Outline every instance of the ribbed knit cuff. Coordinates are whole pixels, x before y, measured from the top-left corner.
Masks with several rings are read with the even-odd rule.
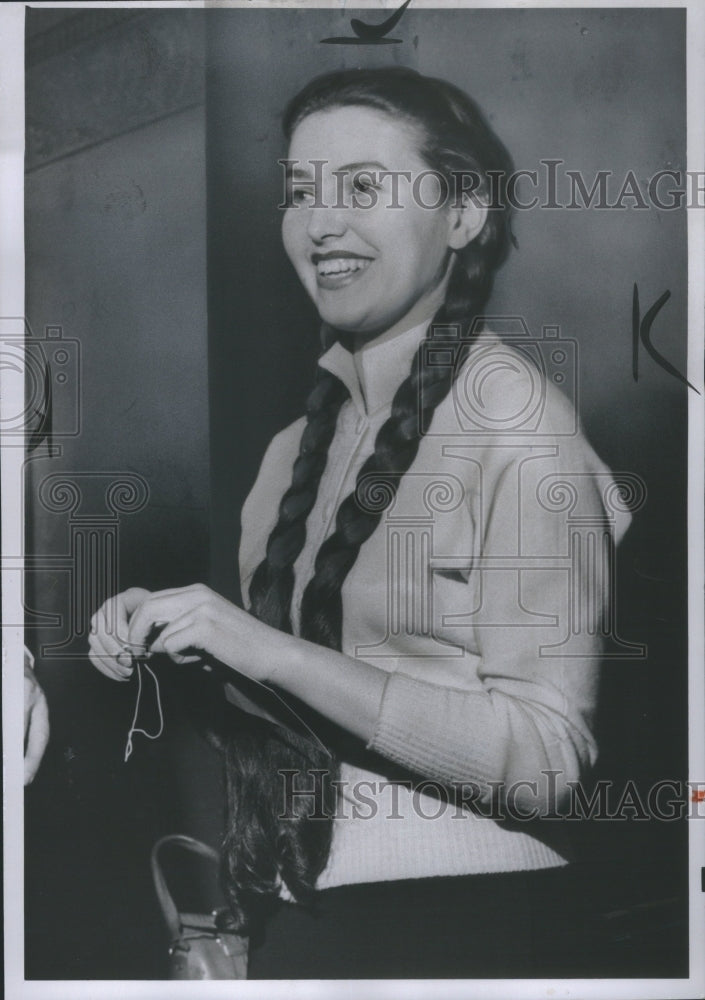
[[[450,781],[467,780],[467,717],[463,716],[462,733],[456,731],[458,727],[458,715],[450,710],[453,697],[459,694],[470,697],[469,692],[459,692],[417,680],[401,672],[392,672],[386,680],[375,730],[368,747],[389,759],[419,773]],[[480,762],[479,755],[474,770],[484,772],[471,775],[478,780],[486,780],[490,773],[490,761]],[[429,720],[439,720],[439,725],[429,730]],[[459,745],[463,747],[462,758],[457,753]]]

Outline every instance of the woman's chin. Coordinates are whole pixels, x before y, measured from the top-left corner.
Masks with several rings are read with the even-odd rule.
[[[344,310],[319,307],[319,313],[321,320],[330,326],[344,333],[353,334],[366,334],[368,324],[365,317],[358,312]]]

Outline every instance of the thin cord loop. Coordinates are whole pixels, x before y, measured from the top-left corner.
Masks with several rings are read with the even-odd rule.
[[[126,743],[124,761],[127,762],[133,751],[132,735],[139,733],[151,740],[155,740],[162,735],[164,728],[164,719],[160,694],[160,688],[158,679],[145,660],[139,657],[135,660],[137,673],[138,688],[133,717]],[[150,674],[154,681],[159,719],[159,730],[155,733],[149,733],[144,729],[136,726],[140,708],[143,687],[142,666]]]

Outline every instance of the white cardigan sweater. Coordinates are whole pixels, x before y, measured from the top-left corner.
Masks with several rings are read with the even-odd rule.
[[[415,776],[461,784],[480,809],[443,804],[432,785],[420,792],[406,781],[342,763],[339,815],[335,818],[331,856],[317,887],[405,878],[536,869],[564,864],[570,855],[566,826],[557,820],[526,824],[483,815],[509,791],[517,810],[528,813],[551,804],[551,781],[559,803],[567,781],[578,780],[597,757],[591,727],[598,685],[601,610],[607,597],[609,548],[628,525],[629,516],[603,506],[614,482],[581,433],[569,401],[516,350],[489,333],[480,337],[464,362],[453,390],[437,408],[410,469],[400,479],[396,498],[361,551],[343,586],[342,653],[369,661],[388,674],[371,749]],[[369,453],[426,328],[426,324],[393,336],[377,338],[355,355],[336,343],[318,362],[343,380],[351,395],[341,409],[315,505],[308,518],[305,546],[296,562],[292,618],[297,635],[301,597],[322,541],[334,530],[337,506],[355,488],[356,474]],[[245,599],[290,478],[306,419],[298,420],[273,438],[243,509],[240,572]],[[554,369],[566,353],[559,342],[549,348]],[[451,363],[441,349],[434,362]]]

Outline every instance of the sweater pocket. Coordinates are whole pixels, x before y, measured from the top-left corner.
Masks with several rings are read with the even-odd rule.
[[[430,580],[431,615],[433,634],[440,640],[476,654],[475,625],[476,614],[480,611],[482,603],[481,575],[473,571],[471,560],[442,557],[431,559],[429,568]]]

